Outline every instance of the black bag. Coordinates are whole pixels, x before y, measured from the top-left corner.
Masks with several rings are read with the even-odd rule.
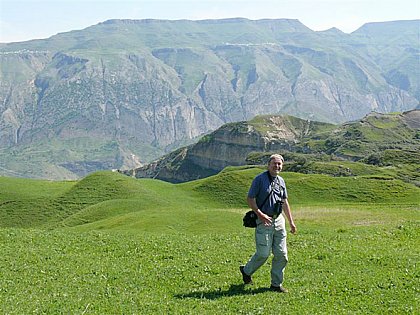
[[[253,210],[251,210],[247,212],[243,218],[243,226],[245,227],[254,228],[257,226],[256,222],[257,216]]]

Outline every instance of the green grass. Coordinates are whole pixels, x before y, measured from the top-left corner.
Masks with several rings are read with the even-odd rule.
[[[173,233],[164,233],[158,220],[154,224],[155,234],[142,231],[100,231],[58,230],[52,231],[13,229],[0,229],[2,256],[0,282],[1,311],[8,314],[37,313],[82,313],[86,311],[91,314],[118,313],[153,314],[157,313],[192,314],[199,312],[207,314],[269,314],[279,311],[291,314],[322,314],[334,312],[341,314],[365,314],[383,312],[388,314],[415,313],[418,296],[418,270],[416,266],[419,251],[414,242],[418,236],[418,215],[407,209],[391,209],[373,210],[359,208],[349,209],[299,208],[294,209],[300,233],[289,237],[289,253],[290,263],[287,269],[285,285],[290,289],[289,295],[278,295],[267,290],[269,283],[269,262],[254,275],[254,286],[242,286],[238,266],[249,258],[253,250],[253,232],[240,226],[241,215],[238,211],[233,221],[228,211],[216,213],[226,220],[230,220],[229,229],[212,232],[204,227],[216,223],[210,219],[202,224],[207,232],[201,233],[179,228]]]
[[[334,177],[319,175],[284,173],[289,192],[292,209],[298,228],[298,234],[288,236],[289,260],[285,284],[291,293],[281,295],[268,291],[270,262],[266,264],[255,274],[253,286],[244,286],[237,267],[247,261],[254,250],[253,230],[242,227],[242,217],[246,210],[245,198],[250,181],[262,168],[227,168],[217,176],[182,184],[174,184],[148,179],[138,180],[111,172],[97,172],[77,182],[54,182],[0,178],[0,301],[0,313],[9,314],[45,313],[100,314],[271,314],[280,312],[290,314],[416,314],[419,310],[418,265],[419,212],[418,187],[396,180],[386,180],[369,177]]]
[[[181,184],[172,184],[158,180],[144,179],[137,180],[120,174],[105,171],[94,173],[77,182],[55,182],[7,178],[0,178],[0,220],[0,227],[52,228],[61,227],[71,227],[89,223],[104,229],[108,224],[114,228],[131,226],[135,228],[144,227],[157,216],[164,222],[175,221],[174,226],[183,221],[184,212],[193,211],[195,216],[203,215],[212,209],[239,208],[246,208],[246,194],[252,178],[264,169],[253,167],[241,167],[239,168],[227,168],[216,176]],[[327,175],[286,172],[282,174],[286,181],[291,203],[298,205],[324,205],[335,206],[339,204],[419,204],[419,187],[382,175],[369,174],[364,176],[332,177]]]

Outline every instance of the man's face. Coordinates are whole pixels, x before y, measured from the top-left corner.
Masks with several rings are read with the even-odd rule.
[[[270,174],[274,176],[279,174],[279,173],[282,169],[283,165],[283,161],[281,159],[277,158],[273,158],[270,162],[268,166],[268,170],[270,173]]]

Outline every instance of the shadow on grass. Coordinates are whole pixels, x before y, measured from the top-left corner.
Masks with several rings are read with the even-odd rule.
[[[247,289],[251,287],[241,284],[239,285],[231,285],[228,290],[223,290],[201,291],[194,292],[183,294],[176,294],[174,298],[183,299],[187,298],[206,299],[213,300],[221,298],[242,295],[253,295],[266,292],[271,290],[268,288],[263,288]]]

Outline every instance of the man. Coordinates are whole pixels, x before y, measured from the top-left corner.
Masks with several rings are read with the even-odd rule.
[[[252,283],[251,275],[259,269],[266,261],[270,255],[270,250],[274,253],[271,270],[271,285],[270,289],[274,291],[284,293],[289,292],[283,286],[284,271],[288,261],[287,253],[285,219],[281,212],[283,212],[288,221],[291,228],[291,233],[296,233],[296,226],[293,220],[290,207],[287,198],[287,192],[284,180],[278,175],[282,169],[284,161],[283,157],[279,154],[275,154],[270,156],[268,163],[268,170],[256,176],[253,181],[249,190],[247,200],[248,204],[257,216],[257,226],[255,232],[256,252],[247,263],[245,266],[240,266],[240,270],[245,284]]]

